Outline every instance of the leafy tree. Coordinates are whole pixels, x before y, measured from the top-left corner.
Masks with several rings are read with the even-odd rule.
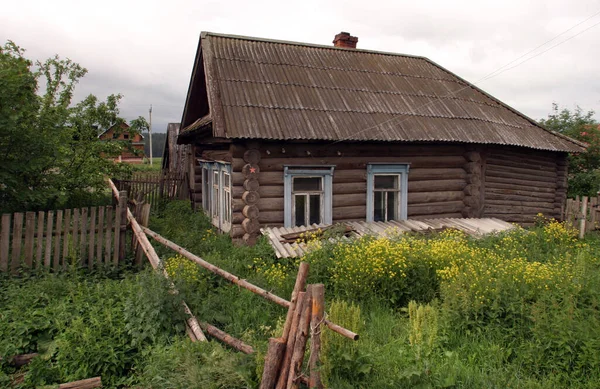
[[[557,104],[553,104],[552,113],[548,115],[548,119],[541,119],[540,123],[547,128],[581,141],[585,142],[589,145],[586,151],[578,154],[571,154],[569,157],[569,183],[568,196],[573,197],[576,195],[594,196],[600,189],[600,132],[599,123],[594,118],[594,111],[589,111],[585,114],[578,105],[573,111],[564,108],[560,108]]]
[[[0,50],[0,211],[33,210],[87,204],[104,193],[106,187],[104,176],[113,175],[128,169],[127,165],[113,163],[111,159],[120,154],[127,142],[115,141],[100,141],[98,137],[104,130],[123,122],[117,107],[122,95],[111,95],[103,102],[91,94],[78,104],[71,104],[76,83],[87,73],[86,69],[68,59],[62,59],[57,56],[35,64],[24,56],[24,50],[9,40]]]

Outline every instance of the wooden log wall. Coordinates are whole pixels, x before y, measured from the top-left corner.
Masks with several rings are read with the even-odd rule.
[[[563,205],[566,194],[566,160],[564,156],[555,153],[543,152],[526,149],[498,147],[487,149],[486,156],[484,186],[484,217],[494,217],[507,221],[528,225],[532,224],[537,213],[542,213],[546,216],[560,218],[560,211]]]
[[[485,165],[482,154],[478,149],[471,147],[470,146],[464,156],[467,162],[464,166],[467,184],[463,191],[465,196],[464,199],[464,208],[462,212],[462,217],[473,218],[482,217],[484,199],[482,190]]]
[[[410,169],[408,177],[408,218],[419,219],[434,217],[461,217],[464,207],[466,180],[467,174],[464,167],[467,163],[464,146],[456,145],[404,145],[364,144],[346,145],[276,144],[271,143],[260,146],[261,158],[258,164],[260,170],[258,192],[260,199],[257,204],[259,211],[258,219],[261,225],[282,226],[284,222],[284,184],[283,169],[284,165],[334,165],[332,210],[334,223],[349,220],[366,220],[367,163],[410,163]],[[235,156],[232,161],[234,175],[243,168],[245,161]],[[243,174],[238,174],[232,181],[239,183],[244,179]]]

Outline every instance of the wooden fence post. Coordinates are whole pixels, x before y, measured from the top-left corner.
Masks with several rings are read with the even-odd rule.
[[[0,241],[0,271],[5,272],[8,270],[9,256],[9,252],[10,228],[11,214],[2,214],[1,222]]]
[[[324,284],[316,284],[312,286],[312,306],[310,330],[311,339],[309,365],[309,388],[323,389],[323,385],[321,379],[320,370],[321,332],[322,324],[324,317]]]
[[[140,209],[138,223],[146,228],[148,226],[151,207],[151,204],[143,204]],[[143,252],[142,248],[138,244],[136,249],[135,258],[135,265],[141,266],[143,259]]]
[[[581,216],[579,226],[579,239],[583,239],[585,234],[586,226],[587,212],[588,198],[587,196],[583,196],[582,201]]]
[[[125,259],[126,249],[126,237],[127,215],[128,204],[127,201],[127,191],[119,191],[119,208],[120,212],[118,225],[119,223],[119,245],[118,249],[119,255],[118,254],[119,261],[123,261]]]
[[[12,250],[11,271],[13,274],[17,274],[19,270],[20,265],[21,249],[22,229],[23,225],[23,213],[15,213],[13,215],[14,221],[13,219]]]
[[[287,383],[287,389],[299,389],[300,380],[302,373],[302,365],[304,358],[309,332],[312,307],[312,285],[308,285],[306,293],[304,297],[305,300],[298,325],[293,351]]]

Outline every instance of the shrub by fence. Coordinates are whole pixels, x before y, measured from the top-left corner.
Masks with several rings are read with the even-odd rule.
[[[7,214],[2,214],[0,226],[0,272],[18,273],[20,269],[46,268],[56,270],[72,265],[91,267],[103,264],[117,264],[125,258],[126,204],[122,202],[114,207],[110,206],[48,211]]]

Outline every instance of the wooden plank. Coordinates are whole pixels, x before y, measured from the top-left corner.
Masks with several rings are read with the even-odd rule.
[[[113,226],[114,226],[113,261],[113,265],[116,266],[119,264],[119,257],[120,235],[120,225],[122,210],[122,205],[120,201],[115,209]]]
[[[43,256],[43,245],[44,241],[43,236],[44,227],[45,213],[42,211],[38,212],[37,225],[37,232],[36,255],[36,262],[35,264],[36,268],[40,268],[42,266]]]
[[[59,269],[60,264],[61,242],[61,237],[63,218],[63,210],[57,210],[56,225],[55,230],[56,232],[54,238],[55,239],[54,244],[54,249],[53,268],[55,271]],[[51,240],[51,237],[46,238]]]
[[[75,262],[78,258],[78,247],[79,230],[80,226],[79,222],[80,214],[79,215],[80,211],[79,209],[74,209],[73,212],[73,220],[72,227],[73,225],[72,242],[72,249]]]
[[[0,271],[5,272],[8,270],[9,254],[10,226],[11,218],[11,214],[2,214],[1,222],[0,239]]]
[[[33,264],[34,243],[35,221],[35,212],[27,212],[26,215],[25,231],[24,252],[24,265],[29,268],[31,268]]]
[[[87,236],[88,230],[87,232],[88,220],[88,208],[82,208],[81,211],[80,226],[81,224],[80,235],[80,240],[79,265],[82,266],[86,265],[87,261]]]
[[[104,264],[109,265],[111,262],[111,250],[112,248],[111,243],[113,220],[113,207],[109,205],[106,209],[106,215],[105,238],[105,251]]]
[[[46,234],[46,238],[44,263],[44,267],[50,268],[51,262],[52,236],[54,216],[54,211],[48,211],[47,215]]]
[[[62,260],[63,268],[66,268],[68,263],[69,247],[73,247],[72,245],[70,232],[71,228],[71,210],[67,209],[64,213],[64,224],[63,241]]]
[[[23,213],[15,213],[13,216],[12,253],[11,266],[11,270],[13,274],[17,273],[20,266],[22,232],[23,222]]]
[[[90,226],[88,246],[88,269],[92,269],[93,267],[95,248],[95,238],[96,218],[96,214],[97,210],[96,207],[90,207]]]
[[[98,208],[98,222],[97,224],[98,234],[96,252],[96,260],[97,264],[101,265],[103,261],[102,262],[103,249],[102,251],[104,240],[104,218],[105,208],[106,207],[102,206]]]
[[[119,239],[119,245],[114,247],[118,247],[118,251],[119,261],[123,261],[125,259],[126,249],[126,231],[127,221],[128,201],[127,194],[124,190],[120,192],[119,203],[120,211],[119,218],[120,216],[119,229],[120,236]]]

